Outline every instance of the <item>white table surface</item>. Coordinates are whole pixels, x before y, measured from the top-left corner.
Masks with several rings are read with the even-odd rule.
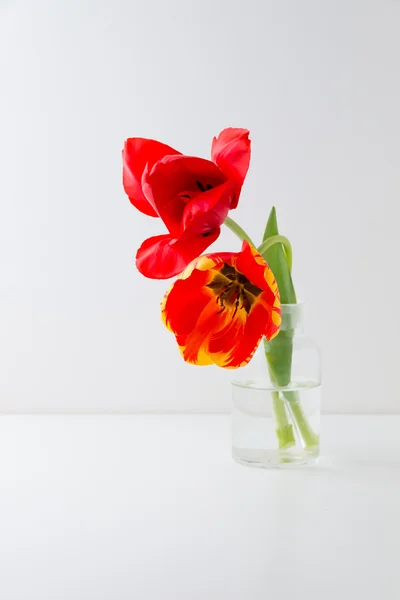
[[[237,465],[230,458],[229,417],[221,416],[0,416],[0,600],[229,600],[400,599],[400,416],[327,416],[323,418],[323,454],[318,466],[288,471],[251,469]]]

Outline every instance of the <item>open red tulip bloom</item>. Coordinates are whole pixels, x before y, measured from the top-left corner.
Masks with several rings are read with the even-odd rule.
[[[123,152],[123,182],[125,191],[136,208],[147,215],[161,218],[169,233],[149,238],[140,247],[136,256],[137,269],[145,276],[158,279],[169,278],[183,271],[190,262],[201,254],[220,235],[220,228],[230,209],[236,208],[250,161],[250,143],[248,130],[231,128],[222,131],[212,144],[212,161],[196,157],[184,156],[172,148],[154,140],[135,138],[127,139]]]
[[[167,292],[162,303],[162,316],[165,324],[175,335],[184,361],[197,365],[215,364],[226,368],[237,368],[245,365],[250,361],[263,336],[269,340],[276,336],[279,331],[281,320],[280,300],[276,281],[270,268],[257,250],[244,241],[241,252],[237,253],[216,253],[202,256],[192,262]]]

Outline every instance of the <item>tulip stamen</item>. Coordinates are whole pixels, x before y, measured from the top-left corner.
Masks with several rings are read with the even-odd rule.
[[[232,316],[232,320],[234,318],[238,310],[239,306],[239,297],[238,297],[235,303],[235,308]],[[241,308],[243,308],[243,303],[242,306]]]
[[[196,181],[196,184],[199,189],[201,192],[205,192],[206,190],[206,189],[203,184],[199,181]]]
[[[210,190],[214,188],[213,187],[211,184],[206,184],[208,185],[204,186],[203,183],[197,180],[196,183],[197,186],[201,192],[205,192]],[[184,197],[182,194],[181,197]]]

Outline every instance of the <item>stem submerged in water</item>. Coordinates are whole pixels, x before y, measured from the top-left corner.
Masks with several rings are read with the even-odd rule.
[[[284,391],[282,394],[286,401],[293,419],[295,426],[298,430],[299,434],[303,440],[305,449],[309,449],[319,445],[319,437],[312,429],[303,410],[300,400],[298,392],[292,391]]]
[[[280,396],[279,391],[275,392],[271,392],[276,429],[276,433],[278,440],[280,449],[292,447],[296,442],[293,430],[293,426],[289,422],[284,401]]]
[[[309,422],[301,404],[299,392],[290,390],[291,382],[291,369],[293,345],[293,332],[282,330],[272,342],[264,341],[265,354],[269,368],[270,378],[272,382],[277,388],[276,392],[272,392],[274,408],[274,415],[277,427],[277,433],[280,449],[281,447],[281,442],[278,431],[284,427],[289,420],[285,412],[287,408],[298,435],[306,450],[319,445],[319,436],[315,434]],[[274,398],[276,393],[283,407],[277,416]],[[285,414],[285,420],[279,420],[280,415]],[[283,398],[280,398],[280,393]]]

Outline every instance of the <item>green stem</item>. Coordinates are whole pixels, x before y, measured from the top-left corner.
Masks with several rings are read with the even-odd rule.
[[[278,440],[280,449],[292,447],[296,442],[293,430],[293,426],[289,423],[286,410],[285,402],[281,398],[279,392],[271,392],[274,416],[276,425],[276,433]]]
[[[254,243],[250,237],[245,231],[245,230],[241,228],[239,224],[235,222],[232,218],[228,217],[226,217],[224,223],[230,230],[238,236],[240,240],[244,240],[248,241],[251,246],[256,247]]]
[[[289,391],[284,391],[282,393],[287,402],[295,424],[304,442],[306,450],[319,445],[319,437],[312,429],[303,410],[298,393]]]
[[[283,245],[285,253],[285,255],[288,265],[290,272],[292,269],[292,247],[290,242],[285,236],[279,235],[273,235],[265,240],[258,248],[258,252],[262,255],[271,247],[276,244],[279,243]]]
[[[283,261],[287,263],[288,275],[291,286],[291,297],[284,302],[289,303],[296,303],[296,297],[291,279],[292,255],[292,250],[290,242],[286,237],[279,235],[276,220],[275,209],[273,209],[272,216],[275,221],[269,219],[263,241],[258,250],[269,263],[265,255],[269,248],[279,243],[284,254]],[[319,438],[312,430],[304,413],[296,392],[282,392],[284,397],[288,404],[293,419],[306,447],[310,448],[319,444]],[[292,425],[289,423],[284,402],[280,397],[279,392],[272,392],[274,417],[277,427],[276,431],[280,447],[289,447],[296,443]],[[286,355],[278,353],[279,362],[283,377],[288,374],[288,382],[280,381],[281,377],[274,376],[275,384],[280,385],[287,385],[290,380],[292,347],[291,340]],[[241,240],[247,240],[255,249],[256,246],[248,234],[231,217],[226,217],[224,224]],[[267,359],[272,373],[272,366],[274,357],[272,353]],[[281,332],[273,342],[276,346],[278,338],[285,332]]]

